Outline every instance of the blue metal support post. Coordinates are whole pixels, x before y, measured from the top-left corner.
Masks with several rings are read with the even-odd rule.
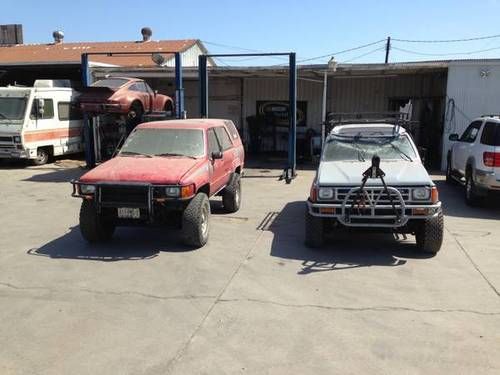
[[[180,52],[175,52],[175,72],[176,98],[175,102],[176,118],[180,119],[184,117],[184,90],[183,86],[182,67],[182,61]]]
[[[200,109],[200,118],[208,118],[208,85],[207,62],[207,55],[199,55],[199,85],[200,93],[199,91]]]
[[[296,177],[296,123],[297,117],[296,110],[297,88],[296,86],[297,82],[296,53],[290,53],[289,58],[289,139],[288,162],[288,168],[286,172],[286,178],[285,176],[286,183],[290,183],[292,179]]]
[[[86,113],[84,113],[83,120],[83,131],[84,151],[86,164],[87,168],[91,168],[95,167],[94,137],[93,127],[93,123],[91,119]],[[89,66],[89,58],[88,54],[81,54],[81,67],[82,83],[85,88],[91,84],[91,80]]]

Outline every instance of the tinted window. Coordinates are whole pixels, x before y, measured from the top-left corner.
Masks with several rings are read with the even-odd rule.
[[[481,138],[481,143],[485,145],[496,146],[500,146],[500,124],[497,123],[487,122],[483,130]]]
[[[97,81],[91,84],[91,86],[96,87],[107,87],[115,89],[120,87],[129,81],[127,79],[115,78],[107,78],[109,79],[105,79]]]
[[[51,99],[43,99],[44,101],[43,114],[40,114],[39,111],[38,105],[39,103],[37,98],[33,102],[31,113],[30,115],[31,119],[50,119],[54,117],[54,111],[53,100]]]
[[[232,147],[232,143],[230,138],[229,135],[224,127],[216,127],[215,130],[216,134],[221,146],[223,151],[224,151]]]
[[[78,120],[82,119],[82,115],[78,108],[71,103],[69,102],[59,102],[58,105],[58,116],[59,120],[63,121],[72,120]]]
[[[129,85],[129,90],[134,91],[141,91],[138,85],[139,84],[134,84],[130,86]]]
[[[217,138],[213,129],[209,129],[208,132],[208,146],[209,154],[213,153],[211,152],[216,152],[221,150]]]
[[[225,121],[226,126],[230,133],[232,138],[235,139],[237,139],[239,135],[238,131],[235,126],[233,122],[231,121]]]
[[[462,135],[460,139],[461,142],[465,142],[472,143],[474,142],[476,138],[482,123],[482,121],[474,121],[476,122],[472,122]]]

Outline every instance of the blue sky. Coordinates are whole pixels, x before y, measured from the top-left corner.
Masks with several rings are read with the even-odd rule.
[[[299,60],[328,54],[384,39],[388,36],[403,39],[457,39],[500,34],[500,0],[457,0],[411,1],[322,1],[272,0],[232,1],[174,1],[120,0],[52,1],[2,0],[0,24],[17,23],[23,24],[25,43],[39,43],[50,42],[53,29],[62,29],[65,33],[65,42],[84,41],[138,40],[141,26],[150,26],[153,30],[153,39],[172,39],[195,38],[203,40],[211,52],[244,52],[243,48],[261,51],[296,51]],[[456,58],[491,58],[500,57],[500,38],[460,43],[434,44],[394,42],[390,61],[408,61]],[[353,52],[335,55],[338,61],[373,62],[384,62],[383,42]],[[276,60],[225,59],[221,63],[245,65],[276,63]],[[450,56],[419,55],[401,51],[397,48],[420,53],[440,54],[494,49],[490,51]],[[328,57],[310,61],[316,63],[326,62]],[[240,48],[221,47],[208,42]]]

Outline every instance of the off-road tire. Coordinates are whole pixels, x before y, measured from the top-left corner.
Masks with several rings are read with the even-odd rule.
[[[224,208],[226,212],[231,213],[237,212],[239,210],[241,202],[241,179],[239,174],[234,173],[231,177],[229,184],[225,188],[222,193],[222,199]]]
[[[198,248],[202,247],[207,243],[209,235],[210,208],[209,199],[205,193],[198,193],[190,202],[184,211],[182,217],[182,234],[183,240],[186,245]]]
[[[475,185],[472,172],[469,168],[466,173],[465,182],[464,196],[466,204],[472,207],[476,206],[480,203],[480,199],[481,197],[477,194]]]
[[[49,150],[46,148],[38,148],[37,151],[37,157],[36,159],[32,159],[32,164],[38,166],[44,165],[49,161],[51,156]]]
[[[440,249],[442,244],[443,238],[444,222],[443,213],[439,212],[438,216],[428,219],[422,220],[417,229],[415,234],[416,240],[416,245],[419,251],[426,253],[436,254]]]
[[[95,243],[110,240],[115,230],[115,226],[112,222],[101,217],[98,213],[94,203],[88,200],[83,200],[80,211],[79,220],[81,233],[84,239],[90,243]]]
[[[310,214],[306,206],[305,217],[305,246],[312,248],[320,248],[324,243],[324,223],[323,218],[314,216]]]

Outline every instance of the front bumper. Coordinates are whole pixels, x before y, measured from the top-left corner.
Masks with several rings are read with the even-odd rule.
[[[342,225],[352,227],[365,227],[398,228],[407,225],[410,220],[423,220],[435,217],[441,212],[441,202],[434,203],[426,202],[419,203],[412,201],[408,202],[404,200],[399,190],[391,187],[387,187],[389,192],[393,198],[394,207],[389,200],[382,200],[383,188],[370,188],[371,193],[358,197],[364,200],[363,206],[357,203],[353,205],[352,203],[359,189],[356,187],[350,189],[343,199],[341,203],[337,202],[330,203],[326,202],[315,202],[307,201],[308,211],[311,216],[335,219]]]
[[[25,159],[30,158],[29,151],[24,149],[19,149],[15,147],[17,146],[8,146],[10,147],[2,146],[4,147],[0,147],[0,158],[5,159]]]
[[[156,185],[144,183],[133,183],[129,182],[125,184],[119,183],[86,183],[76,180],[71,181],[73,188],[71,196],[93,201],[99,214],[105,215],[125,225],[132,223],[151,223],[168,221],[166,216],[168,212],[182,212],[192,198],[192,196],[184,198],[179,197],[173,198],[158,195],[158,192],[167,187],[172,187],[172,185]],[[141,215],[137,218],[129,219],[118,218],[118,208],[125,208],[138,209]],[[81,193],[80,185],[92,185],[96,187],[94,193],[89,194]]]

